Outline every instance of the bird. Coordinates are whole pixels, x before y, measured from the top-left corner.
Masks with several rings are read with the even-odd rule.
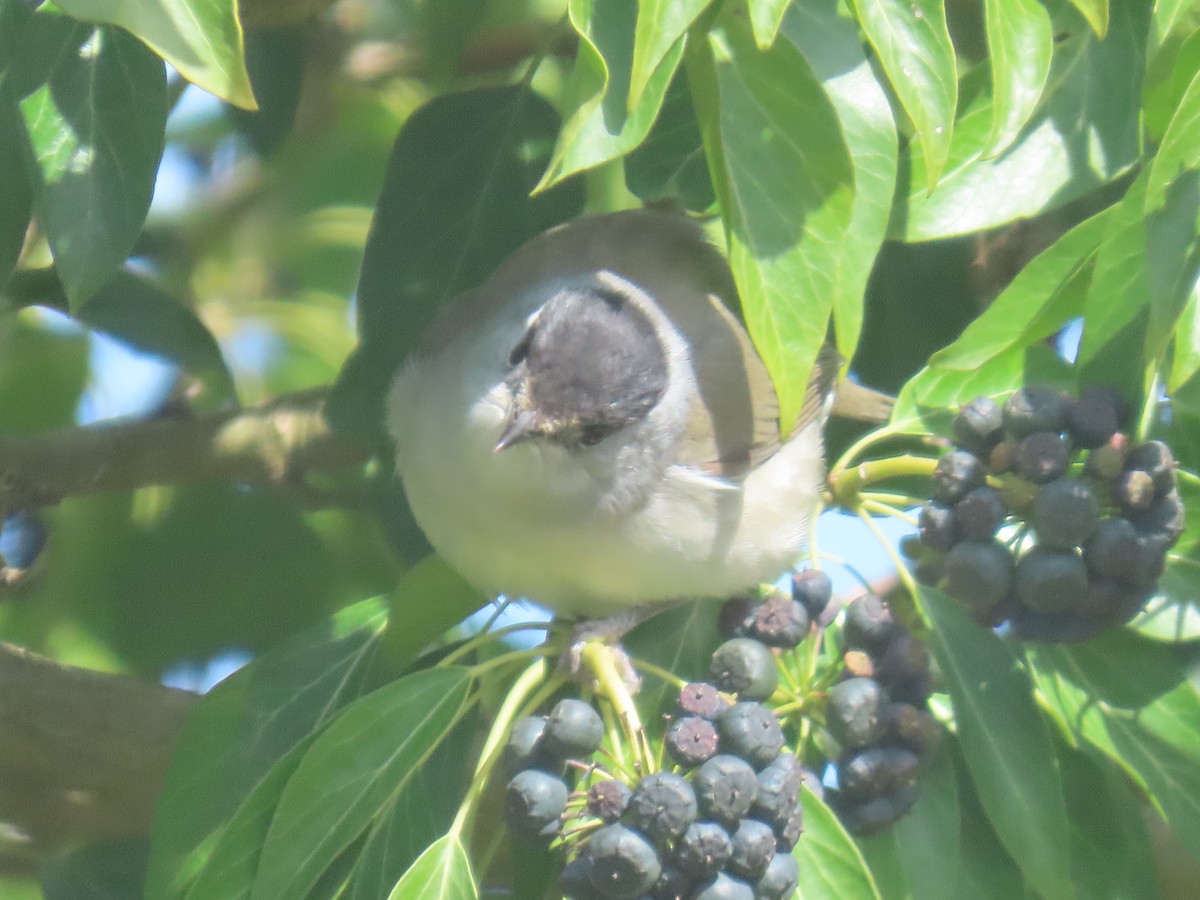
[[[821,352],[798,421],[784,434],[772,379],[738,316],[738,295],[728,262],[695,221],[680,213],[642,209],[584,216],[550,229],[517,248],[483,283],[442,307],[392,383],[386,409],[397,469],[414,517],[437,552],[467,580],[487,594],[527,598],[566,619],[595,620],[670,601],[726,597],[776,579],[796,562],[804,549],[824,479],[822,432],[839,363],[835,353]]]

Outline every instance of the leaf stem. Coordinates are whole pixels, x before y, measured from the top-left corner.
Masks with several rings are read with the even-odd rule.
[[[862,488],[866,485],[887,479],[908,476],[931,477],[937,464],[936,459],[908,454],[863,462],[851,468],[838,470],[830,475],[830,486],[834,501],[847,508],[855,508]]]

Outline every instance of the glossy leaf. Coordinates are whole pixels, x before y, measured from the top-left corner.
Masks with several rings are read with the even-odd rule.
[[[181,897],[206,861],[229,821],[269,776],[274,766],[362,691],[364,672],[386,620],[383,604],[373,599],[347,608],[326,623],[285,642],[220,684],[195,706],[179,741],[159,803],[152,836],[152,850],[146,894],[152,900]]]
[[[367,828],[383,807],[407,785],[461,716],[471,680],[465,669],[449,668],[420,671],[382,688],[348,706],[314,742],[284,790],[264,844],[252,895],[253,900],[285,900],[306,894],[329,865]]]
[[[683,52],[683,38],[672,43],[637,94],[630,93],[638,6],[635,0],[571,0],[568,5],[570,19],[580,37],[575,66],[568,80],[563,103],[566,114],[551,161],[537,189],[549,188],[571,175],[621,157],[639,145],[652,127]]]
[[[1174,344],[1172,358],[1172,368],[1166,385],[1168,393],[1173,393],[1193,379],[1200,368],[1200,278],[1193,285],[1173,335]]]
[[[637,4],[637,16],[628,87],[627,106],[632,112],[648,88],[655,73],[696,19],[710,4],[711,0],[644,0]]]
[[[328,407],[330,420],[338,429],[361,438],[381,439],[384,394],[403,357],[412,348],[440,303],[483,280],[494,267],[528,238],[580,212],[583,186],[575,181],[530,197],[530,192],[545,166],[558,128],[558,116],[544,99],[524,87],[481,89],[438,97],[409,117],[396,140],[368,238],[357,294],[360,346],[340,374]]]
[[[1200,6],[1189,0],[1170,0],[1154,4],[1149,41],[1149,53],[1143,91],[1143,112],[1149,139],[1155,142],[1160,141],[1168,123],[1179,105],[1179,101],[1200,65]]]
[[[775,40],[790,4],[789,0],[752,0],[748,3],[750,19],[756,42],[761,50],[767,50]]]
[[[1049,13],[1039,0],[985,0],[985,22],[992,82],[992,111],[993,119],[987,156],[998,154],[1014,141],[1036,110],[1049,74],[1053,52],[1053,32]]]
[[[1108,38],[1100,43],[1084,31],[1057,45],[1043,102],[1016,142],[999,156],[987,157],[994,118],[990,93],[981,83],[984,73],[968,73],[964,78],[963,97],[974,97],[961,110],[939,187],[931,193],[926,189],[925,159],[910,148],[902,152],[901,171],[910,170],[909,182],[902,185],[890,231],[891,236],[906,240],[929,240],[988,229],[1059,206],[1091,192],[1130,169],[1141,157],[1140,104],[1147,8],[1140,4],[1117,4]]]
[[[136,4],[119,0],[56,0],[56,6],[68,14],[82,20],[120,26],[138,37],[189,80],[218,97],[243,108],[254,109],[255,102],[243,61],[242,31],[236,16],[234,0],[209,0],[199,3],[182,0],[140,0]]]
[[[1102,39],[1106,37],[1108,30],[1110,14],[1109,7],[1110,0],[1069,0],[1084,17],[1094,32],[1097,38]]]
[[[690,61],[692,78],[710,86],[696,94],[710,169],[722,206],[729,254],[749,332],[775,383],[783,432],[790,433],[799,413],[813,363],[826,335],[838,256],[845,242],[853,209],[853,172],[835,111],[802,55],[790,41],[777,41],[767,53],[758,50],[746,21],[729,14],[721,27],[709,33],[709,44]]]
[[[36,216],[46,232],[64,287],[74,308],[109,280],[130,252],[148,211],[163,145],[167,104],[164,65],[148,49],[120,29],[78,26],[71,30],[62,52],[51,69],[47,82],[20,103],[33,148],[41,183],[35,204]]]
[[[799,864],[800,877],[798,892],[800,896],[816,898],[833,897],[861,900],[878,900],[880,894],[857,846],[830,808],[811,791],[804,789],[800,795],[805,831],[792,853]]]
[[[431,845],[397,883],[388,896],[388,900],[475,900],[479,895],[470,861],[457,835],[446,835]]]
[[[958,77],[954,50],[947,27],[944,3],[940,0],[853,0],[852,5],[860,25],[874,49],[895,93],[912,121],[925,163],[923,189],[931,192],[937,184],[949,158],[958,94]]]
[[[976,626],[956,603],[933,588],[922,589],[919,604],[930,625],[931,644],[953,700],[958,739],[979,798],[998,835],[1031,884],[1046,896],[1069,898],[1075,893],[1061,862],[1067,858],[1067,818],[1053,745],[1033,699],[1031,682],[1019,663],[1018,656],[991,632]]]
[[[834,282],[832,289],[837,348],[846,360],[852,359],[861,333],[865,290],[876,257],[886,232],[897,175],[898,140],[891,107],[865,54],[854,22],[840,14],[836,0],[816,0],[792,5],[784,22],[782,36],[796,45],[824,87],[840,121],[853,168],[855,189],[851,222],[833,270]]]
[[[392,611],[389,621],[396,624],[386,630],[383,637],[382,648],[388,657],[389,664],[398,669],[404,668],[423,650],[449,629],[461,622],[485,604],[489,598],[467,582],[441,558],[431,554],[407,570],[399,583],[389,597],[389,606]]]

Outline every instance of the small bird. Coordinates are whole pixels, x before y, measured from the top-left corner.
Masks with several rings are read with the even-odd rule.
[[[736,315],[737,295],[728,264],[695,223],[681,215],[641,210],[583,217],[548,231],[522,245],[482,285],[449,302],[394,380],[388,406],[398,470],[417,521],[436,550],[471,583],[488,593],[526,597],[567,617],[597,620],[660,601],[724,597],[776,578],[796,561],[805,543],[824,473],[821,435],[837,367],[832,353],[821,354],[798,425],[782,441],[777,399],[770,377]]]

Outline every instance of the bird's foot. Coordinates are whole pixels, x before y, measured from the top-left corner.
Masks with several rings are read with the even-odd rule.
[[[567,648],[560,659],[559,667],[576,679],[597,682],[604,680],[585,662],[584,651],[589,643],[603,644],[609,653],[612,667],[630,694],[635,694],[640,690],[641,682],[627,654],[620,646],[619,642],[628,632],[671,606],[673,602],[658,602],[631,608],[604,618],[583,620],[574,626],[569,636]]]

